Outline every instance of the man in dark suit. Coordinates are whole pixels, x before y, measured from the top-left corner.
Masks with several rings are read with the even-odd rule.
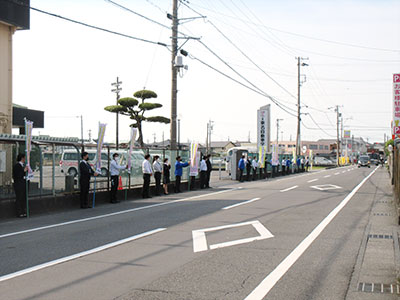
[[[212,168],[211,157],[210,153],[206,158],[207,158],[206,161],[207,168],[206,183],[206,188],[210,188],[210,184],[209,186],[211,176]]]
[[[87,152],[83,152],[81,156],[82,157],[82,161],[81,161],[79,166],[80,174],[80,198],[81,208],[91,208],[91,205],[89,205],[88,194],[89,196],[90,179],[92,175],[96,176],[99,174],[95,172],[94,171],[87,160],[89,160],[89,156]]]
[[[17,162],[13,168],[13,173],[14,189],[16,196],[16,211],[18,217],[27,217],[26,210],[26,182],[25,175],[29,168],[25,165],[25,161],[26,157],[25,154],[18,154],[17,158]]]

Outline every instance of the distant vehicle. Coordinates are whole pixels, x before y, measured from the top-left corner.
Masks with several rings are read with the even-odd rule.
[[[361,156],[360,155],[358,162],[358,168],[362,167],[366,167],[370,168],[370,160],[369,156],[365,155]]]
[[[70,149],[64,151],[61,156],[60,165],[62,173],[76,177],[78,173],[78,163],[81,159],[81,154],[74,149]],[[135,170],[142,167],[141,166],[144,159],[144,155],[142,151],[132,151],[132,168]],[[107,177],[108,175],[108,157],[107,153],[102,152],[101,157],[101,165],[102,163],[101,172],[100,176]],[[96,161],[97,150],[87,150],[89,157],[89,163],[93,168]],[[120,157],[120,163],[126,164],[127,151],[123,150],[115,151],[115,150],[110,153],[118,153]]]
[[[370,160],[371,165],[372,164],[379,165],[380,161],[380,156],[376,153],[370,153],[368,156]]]
[[[61,172],[67,175],[77,176],[78,172],[78,163],[81,159],[81,153],[73,149],[65,150],[62,154],[60,162]],[[87,150],[89,158],[89,164],[93,167],[96,160],[96,150]],[[107,165],[108,157],[107,153],[102,153],[102,165]],[[107,176],[107,168],[102,167],[101,172],[101,176]]]
[[[324,157],[322,157],[316,156],[318,157],[314,157],[314,165],[319,166],[317,165],[322,166],[330,166],[335,164],[334,162]]]

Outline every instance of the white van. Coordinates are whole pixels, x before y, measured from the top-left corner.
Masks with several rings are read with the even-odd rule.
[[[76,151],[75,149],[68,149],[70,150],[65,150],[62,154],[60,162],[61,172],[67,175],[77,176],[79,167],[78,164],[81,160],[81,153]],[[102,152],[101,157],[102,159],[101,176],[107,176],[108,172],[107,168],[108,164],[108,157],[107,153]],[[97,151],[95,150],[87,150],[89,157],[89,164],[93,167],[96,161],[96,157]]]

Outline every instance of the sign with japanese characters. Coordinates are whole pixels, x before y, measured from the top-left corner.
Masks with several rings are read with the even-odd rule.
[[[261,147],[266,147],[267,151],[268,152],[270,148],[270,105],[265,105],[267,106],[260,107],[260,108],[257,112],[257,145],[258,149]]]
[[[393,74],[393,121],[392,128],[393,132],[392,133],[395,138],[400,136],[400,73],[398,74]]]
[[[351,136],[351,131],[349,130],[344,130],[344,137],[345,139],[349,139]]]

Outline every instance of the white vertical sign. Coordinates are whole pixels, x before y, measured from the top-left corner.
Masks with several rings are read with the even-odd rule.
[[[400,137],[400,73],[398,74],[393,74],[393,121],[392,125],[393,131],[392,130],[393,139],[399,137]]]
[[[260,107],[260,108],[257,112],[257,148],[260,149],[260,147],[266,147],[268,153],[270,150],[270,105],[265,105],[267,106]]]

